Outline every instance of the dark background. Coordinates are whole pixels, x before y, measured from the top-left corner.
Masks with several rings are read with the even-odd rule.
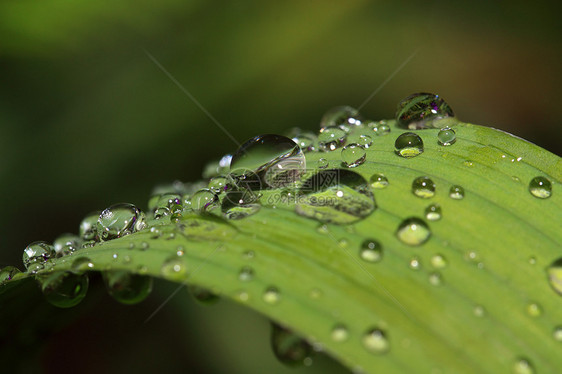
[[[463,121],[504,129],[560,155],[560,88],[562,84],[562,24],[554,2],[415,1],[399,2],[339,1],[289,1],[277,2],[179,1],[63,2],[62,1],[0,1],[0,194],[3,206],[0,218],[0,264],[21,264],[21,252],[33,240],[53,240],[62,232],[76,232],[83,215],[118,202],[131,202],[144,209],[153,186],[175,180],[192,181],[198,179],[206,163],[236,149],[236,145],[147,57],[147,50],[240,142],[259,133],[280,133],[295,126],[316,131],[322,112],[338,104],[357,106],[415,51],[419,52],[361,111],[371,119],[392,118],[397,103],[412,92],[425,91],[439,93]],[[266,321],[227,302],[202,312],[182,292],[170,309],[185,310],[189,317],[183,332],[194,326],[214,326],[210,344],[227,348],[201,350],[217,356],[202,361],[228,363],[228,368],[217,372],[249,372],[240,363],[260,359],[271,365],[270,372],[281,372],[272,357],[251,345],[232,354],[220,351],[242,347],[230,325],[246,326],[256,335],[255,344],[268,348]],[[174,357],[188,354],[205,332],[171,334],[169,345],[178,351],[173,356],[157,355],[178,368],[193,367]],[[170,349],[158,337],[174,319],[168,315],[123,346],[135,353],[151,338],[161,350]],[[122,308],[103,298],[107,308],[140,320],[171,291],[161,282],[145,306]],[[108,340],[128,340],[131,330],[119,331],[98,323],[94,337],[91,329],[78,325],[92,341],[84,349]],[[101,353],[99,360],[118,367],[121,356]],[[142,353],[140,369],[150,355]],[[43,352],[55,349],[48,343]]]

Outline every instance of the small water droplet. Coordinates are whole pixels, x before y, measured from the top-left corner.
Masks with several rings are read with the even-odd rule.
[[[73,234],[63,234],[53,241],[53,246],[56,253],[56,257],[61,257],[65,256],[70,255],[81,246],[81,238]]]
[[[77,274],[67,271],[65,272],[56,272],[40,279],[41,289],[47,301],[53,305],[62,308],[67,308],[75,306],[85,297],[88,287],[88,278],[87,274]]]
[[[534,374],[535,372],[534,368],[530,362],[530,361],[524,358],[518,358],[515,363],[513,367],[513,373],[516,374]]]
[[[430,204],[425,210],[425,218],[431,221],[436,221],[441,219],[442,215],[442,210],[440,205],[438,204]]]
[[[485,316],[486,312],[484,307],[480,305],[476,305],[473,310],[473,314],[477,317],[481,318]]]
[[[377,189],[381,189],[386,188],[389,184],[387,177],[382,174],[378,173],[371,175],[370,181],[371,187]]]
[[[262,296],[262,299],[268,304],[274,305],[280,302],[281,296],[279,290],[275,287],[268,287],[265,291]]]
[[[193,298],[198,302],[205,305],[210,305],[216,303],[220,298],[218,295],[206,288],[194,285],[189,285],[188,289]]]
[[[311,133],[305,132],[307,133],[300,133],[292,137],[292,140],[305,152],[313,151],[317,150],[315,145],[317,140],[315,135]]]
[[[445,101],[437,95],[429,93],[417,93],[409,96],[400,102],[397,108],[396,117],[397,123],[399,127],[413,129],[438,128],[442,127],[447,121],[454,117],[453,111]]]
[[[79,233],[81,238],[86,241],[95,240],[97,235],[97,223],[101,212],[97,211],[89,213],[81,222],[79,229]]]
[[[556,341],[561,342],[562,342],[562,326],[556,326],[553,330],[553,337]]]
[[[252,260],[255,256],[255,252],[252,250],[248,250],[243,253],[242,256],[245,260]]]
[[[170,257],[164,261],[161,267],[161,273],[164,278],[171,280],[181,280],[185,279],[188,275],[188,270],[186,265],[182,258],[176,255]]]
[[[170,216],[174,214],[181,214],[183,208],[182,203],[182,199],[181,195],[177,194],[170,193],[166,193],[159,196],[156,202],[154,202],[152,210],[154,218],[158,220],[164,218],[162,217]]]
[[[409,262],[409,267],[413,270],[419,270],[421,267],[421,262],[419,258],[420,257],[415,256],[411,258]]]
[[[208,185],[208,189],[217,194],[219,194],[225,191],[226,189],[227,182],[227,178],[223,176],[216,176],[211,178]]]
[[[135,304],[144,300],[150,293],[152,289],[152,278],[148,276],[140,275],[121,270],[101,272],[108,293],[116,300],[124,304]]]
[[[400,241],[401,241],[405,244],[412,246],[417,246],[421,245],[427,241],[431,237],[431,232],[429,228],[426,223],[422,220],[415,217],[411,217],[404,220],[399,226],[396,232],[396,235]]]
[[[55,257],[55,252],[54,247],[43,241],[35,241],[26,247],[23,252],[23,263],[26,269],[31,270],[39,270],[43,268],[45,263],[50,259]],[[31,269],[34,265],[40,265],[35,269]]]
[[[541,199],[545,199],[550,197],[552,193],[552,185],[550,181],[546,178],[541,176],[539,176],[532,179],[529,184],[529,190],[532,195],[536,197]]]
[[[343,145],[347,137],[347,133],[343,130],[338,127],[327,127],[322,129],[318,136],[318,143],[320,151],[333,151]]]
[[[542,315],[542,308],[539,304],[535,302],[532,302],[528,304],[526,308],[527,314],[532,317],[538,317]]]
[[[221,204],[221,210],[225,217],[230,220],[236,220],[246,218],[260,211],[261,205],[252,203],[256,200],[256,195],[247,190],[229,191],[224,197]]]
[[[302,365],[310,364],[311,357],[313,353],[313,348],[308,342],[289,330],[272,323],[271,338],[271,346],[274,354],[281,363],[291,366]]]
[[[13,277],[17,274],[21,272],[20,270],[12,266],[6,266],[0,270],[0,285],[1,285],[13,279]]]
[[[395,152],[396,154],[405,158],[411,158],[420,155],[424,150],[424,146],[421,137],[414,133],[409,132],[401,134],[396,140],[395,143]]]
[[[324,169],[328,167],[329,165],[329,161],[325,158],[320,158],[317,162],[317,167],[320,169]]]
[[[467,167],[473,167],[474,165],[473,161],[469,160],[465,160],[464,162],[463,160],[463,165]]]
[[[391,130],[386,121],[382,120],[377,122],[371,121],[367,122],[367,127],[371,129],[375,134],[377,136],[382,136],[387,135],[389,134]]]
[[[547,274],[549,282],[554,291],[555,291],[562,296],[562,258],[559,258],[552,263],[547,269]]]
[[[191,198],[191,208],[197,212],[203,213],[218,202],[218,197],[215,193],[208,189],[200,189],[199,191],[195,192]]]
[[[119,238],[143,229],[146,227],[145,214],[132,204],[121,203],[113,205],[101,212],[97,224],[97,233],[102,241]]]
[[[94,265],[90,259],[86,257],[78,257],[72,262],[71,267],[72,272],[79,274],[81,274],[89,270],[93,270],[94,269]]]
[[[412,193],[417,196],[421,198],[430,198],[434,196],[436,187],[434,182],[428,177],[417,177],[412,183]]]
[[[374,263],[382,260],[383,253],[382,246],[378,241],[371,239],[367,239],[362,243],[359,254],[361,258],[365,261]]]
[[[532,257],[529,257],[528,261],[530,265],[535,265],[536,263],[536,258],[534,256],[530,256]]]
[[[340,324],[336,324],[332,329],[331,334],[331,339],[336,342],[343,342],[349,339],[349,332],[348,328],[344,325]]]
[[[464,193],[465,195],[464,189],[462,186],[454,185],[450,188],[449,193],[449,195],[452,199],[459,200],[464,198]]]
[[[254,277],[254,271],[252,267],[248,266],[243,266],[239,272],[238,277],[239,280],[245,282],[251,281]]]
[[[345,166],[349,168],[353,168],[363,164],[366,159],[366,152],[364,148],[358,144],[354,143],[347,145],[342,149],[341,154],[342,161]]]
[[[434,286],[438,286],[442,284],[443,278],[442,280],[442,275],[438,272],[433,272],[429,274],[429,283]]]
[[[363,346],[370,352],[376,354],[383,354],[389,351],[390,347],[389,341],[384,331],[380,329],[376,328],[372,328],[365,333],[362,339]]]
[[[299,195],[297,200],[296,213],[325,223],[348,224],[364,218],[371,214],[376,208],[373,195],[366,180],[360,175],[350,170],[342,169],[331,169],[320,171],[305,181],[298,190]]]
[[[348,131],[352,127],[361,125],[362,121],[362,117],[357,109],[353,108],[349,106],[338,106],[328,110],[323,116],[320,123],[321,128],[337,126]]]
[[[456,141],[456,134],[454,130],[448,127],[446,127],[441,129],[438,133],[438,141],[440,145],[445,146],[449,146],[455,143]]]
[[[435,254],[431,259],[431,263],[434,268],[439,269],[445,268],[447,265],[447,261],[443,255],[439,254]]]

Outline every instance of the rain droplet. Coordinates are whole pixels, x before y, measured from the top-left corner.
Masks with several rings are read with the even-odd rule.
[[[417,246],[421,245],[427,241],[431,237],[431,232],[429,228],[426,223],[422,220],[415,217],[411,217],[404,220],[399,226],[396,232],[398,239],[405,244],[412,246]]]
[[[378,241],[371,239],[367,239],[361,244],[360,255],[361,259],[368,262],[377,262],[381,261],[383,254],[382,245]]]
[[[124,304],[135,304],[144,300],[150,293],[152,289],[152,277],[135,274],[122,270],[117,270],[115,271],[106,271],[102,273],[102,276],[108,292],[114,299]]]
[[[447,119],[451,119],[454,115],[453,111],[445,101],[437,95],[429,93],[417,93],[407,97],[398,104],[396,115],[396,119],[399,127],[413,129],[440,128]]]
[[[384,331],[380,329],[376,328],[372,328],[365,333],[362,339],[363,346],[370,352],[376,354],[383,354],[389,351],[390,347],[389,341]]]
[[[320,158],[317,162],[317,167],[320,169],[324,169],[328,167],[329,165],[329,161],[325,158]]]
[[[431,221],[436,221],[442,218],[442,212],[441,208],[439,204],[430,204],[425,210],[425,218]]]
[[[434,196],[436,187],[433,181],[428,177],[418,177],[413,181],[412,186],[412,193],[417,196],[421,198],[430,198]]]
[[[0,270],[0,285],[1,285],[13,279],[13,277],[17,274],[21,272],[20,270],[12,266],[6,266]]]
[[[239,272],[238,277],[238,279],[241,281],[247,282],[252,280],[254,276],[254,271],[252,267],[248,266],[243,266]]]
[[[391,130],[386,121],[382,120],[377,122],[371,121],[367,122],[367,127],[371,129],[375,134],[377,136],[383,136],[389,134]]]
[[[68,308],[77,305],[86,295],[88,287],[88,278],[87,274],[76,274],[72,272],[66,271],[64,272],[56,272],[40,280],[41,288],[46,300],[53,305],[62,308]]]
[[[323,151],[332,151],[340,147],[344,144],[347,135],[345,131],[337,127],[327,127],[322,129],[318,136],[318,141],[319,149]]]
[[[299,189],[296,210],[298,214],[326,223],[347,224],[360,220],[371,214],[376,208],[373,195],[366,180],[360,175],[350,170],[340,169],[321,170],[303,183]]]
[[[542,308],[538,303],[532,302],[533,303],[529,303],[526,308],[528,315],[532,317],[538,317],[542,315]]]
[[[101,212],[96,211],[89,214],[81,221],[79,230],[80,236],[85,241],[95,240],[97,235],[97,223]]]
[[[81,239],[77,236],[73,234],[63,234],[53,241],[53,246],[56,253],[56,257],[60,257],[70,255],[81,246]]]
[[[220,299],[219,296],[207,289],[199,286],[193,285],[189,285],[188,289],[190,293],[194,298],[194,299],[203,304],[209,305],[215,303]]]
[[[551,286],[558,294],[562,295],[562,258],[559,258],[552,263],[547,269],[547,275]]]
[[[343,164],[347,167],[350,168],[356,167],[364,163],[366,158],[366,152],[364,148],[358,144],[354,143],[346,145],[342,150],[341,155]]]
[[[305,363],[310,360],[313,353],[312,346],[305,340],[288,330],[276,324],[272,323],[271,338],[271,346],[274,354],[281,363],[292,366],[307,364]]]
[[[434,268],[439,269],[445,268],[447,265],[447,261],[443,255],[439,254],[435,254],[431,259],[431,263]]]
[[[553,337],[556,341],[561,342],[562,342],[562,326],[558,326],[554,328],[553,333]]]
[[[45,242],[41,241],[37,241],[30,244],[24,249],[23,254],[23,262],[26,269],[33,271],[42,269],[45,263],[50,259],[55,257],[55,252],[54,247]],[[39,265],[36,270],[34,265]]]
[[[438,141],[440,145],[445,146],[449,146],[455,143],[456,141],[456,134],[454,130],[448,127],[446,127],[441,129],[438,133]]]
[[[86,271],[94,269],[94,265],[89,258],[85,257],[78,257],[72,262],[71,267],[72,272],[79,274],[85,273]]]
[[[181,257],[176,256],[172,256],[163,262],[161,269],[161,273],[164,278],[171,280],[182,280],[186,278],[188,274],[187,266]]]
[[[524,358],[518,358],[515,363],[513,367],[513,373],[516,374],[534,374],[535,372],[534,368],[530,362],[530,361]]]
[[[409,267],[413,270],[419,270],[421,266],[421,263],[419,257],[415,256],[411,258],[409,262]]]
[[[346,341],[349,337],[349,332],[348,328],[344,325],[340,324],[336,324],[332,329],[331,334],[331,339],[336,342],[342,342]]]
[[[145,214],[132,204],[124,203],[119,203],[111,206],[103,211],[98,218],[97,227],[97,232],[100,237],[100,240],[109,240],[119,238],[143,229],[146,227]]]
[[[459,200],[464,198],[464,193],[465,195],[464,189],[462,186],[454,185],[450,188],[449,193],[449,195],[452,199]]]
[[[221,207],[222,212],[227,219],[236,220],[248,217],[258,212],[261,207],[259,204],[253,204],[257,197],[251,191],[245,190],[240,190],[238,191],[229,191],[222,200]]]
[[[550,181],[546,178],[541,176],[539,176],[532,179],[529,184],[529,190],[532,195],[536,197],[541,199],[545,199],[550,197],[552,193],[552,185]]]
[[[396,154],[405,158],[411,158],[420,155],[424,150],[424,145],[421,137],[414,133],[406,132],[397,137],[395,144],[395,152]]]
[[[215,193],[208,189],[200,189],[199,191],[195,192],[191,198],[191,208],[197,212],[203,213],[218,202],[218,197]]]
[[[360,115],[358,110],[349,106],[339,106],[329,109],[323,116],[320,124],[321,128],[337,126],[348,131],[352,127],[361,125],[362,121],[362,116]]]
[[[485,316],[486,312],[483,306],[479,305],[476,305],[473,310],[473,313],[475,316],[480,318]]]
[[[313,151],[316,149],[315,145],[316,141],[316,137],[314,134],[310,133],[300,133],[292,137],[292,140],[305,152],[309,151]]]
[[[366,149],[370,147],[371,146],[373,142],[371,136],[364,134],[353,134],[355,135],[350,135],[348,138],[348,142],[351,143],[355,143],[360,145],[361,146]]]
[[[268,287],[262,296],[263,300],[268,304],[274,305],[280,302],[281,296],[279,290],[275,287]]]
[[[227,182],[227,178],[223,176],[216,176],[211,178],[209,182],[208,187],[211,191],[217,194],[219,194],[225,191],[226,189]]]
[[[168,193],[159,196],[158,200],[154,204],[153,210],[154,218],[158,220],[166,216],[169,216],[175,214],[181,214],[183,209],[182,204],[182,200],[181,195],[177,194]]]
[[[442,284],[442,275],[438,272],[433,272],[429,274],[429,283],[434,286],[438,286]]]
[[[382,174],[378,173],[371,175],[370,181],[371,187],[377,189],[381,189],[386,188],[389,184],[387,177]]]

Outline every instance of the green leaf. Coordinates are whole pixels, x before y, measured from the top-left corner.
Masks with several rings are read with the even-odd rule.
[[[424,153],[409,159],[395,154],[394,143],[398,135],[406,131],[396,127],[394,121],[387,121],[392,131],[386,135],[373,135],[373,145],[367,149],[365,162],[352,170],[368,180],[376,173],[383,173],[389,181],[388,187],[373,190],[377,208],[370,215],[353,223],[342,225],[323,223],[296,213],[294,204],[280,202],[285,190],[264,191],[259,212],[243,219],[230,220],[211,214],[186,213],[177,222],[149,220],[149,229],[79,250],[72,255],[54,259],[37,276],[58,271],[72,270],[74,261],[87,256],[96,271],[119,270],[197,285],[245,305],[290,328],[352,369],[368,372],[392,373],[435,372],[474,373],[526,372],[554,373],[562,365],[561,342],[552,337],[554,329],[562,323],[562,298],[549,283],[546,268],[562,256],[561,213],[561,158],[523,140],[494,129],[463,123],[455,124],[456,142],[449,146],[439,145],[436,128],[415,131],[424,141]],[[428,224],[431,235],[425,244],[411,247],[398,239],[396,233],[401,222],[413,216]],[[308,169],[315,169],[320,158],[327,158],[331,168],[344,168],[338,148],[331,152],[307,152],[306,158]],[[412,194],[412,181],[421,176],[429,177],[436,185],[435,195],[427,200]],[[528,183],[537,176],[546,177],[552,184],[552,195],[544,200],[529,193]],[[358,255],[364,240],[375,240],[382,245],[382,259],[377,262],[367,262]],[[429,204],[439,204],[443,217],[435,222],[427,220],[424,213]],[[459,185],[464,189],[464,199],[454,199],[449,196],[450,187]],[[17,279],[34,276],[24,273],[1,287],[14,293]],[[370,334],[370,342],[365,335],[374,329],[380,333]]]

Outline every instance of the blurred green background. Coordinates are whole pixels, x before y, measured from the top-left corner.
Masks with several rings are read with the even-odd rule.
[[[413,92],[426,91],[440,94],[462,120],[503,129],[560,154],[560,88],[562,84],[562,27],[555,2],[415,1],[398,2],[348,1],[133,1],[0,1],[0,185],[4,214],[0,216],[0,264],[21,264],[22,249],[33,240],[52,240],[62,232],[76,232],[82,216],[117,202],[131,202],[143,208],[154,185],[175,180],[190,181],[198,179],[205,163],[235,150],[236,146],[146,55],[147,50],[240,142],[260,133],[280,133],[294,126],[316,131],[322,112],[338,104],[359,105],[415,51],[419,53],[361,110],[368,119],[393,118],[397,102]],[[64,345],[78,336],[80,347],[97,355],[91,361],[118,371],[131,359],[138,370],[155,371],[148,363],[160,359],[167,369],[203,373],[283,373],[284,368],[276,363],[268,349],[267,324],[263,318],[227,302],[205,309],[192,303],[183,291],[150,324],[140,324],[172,289],[160,282],[150,300],[138,307],[121,307],[105,296],[97,296],[101,306],[82,307],[77,323],[54,335],[47,334],[39,351],[30,356],[40,359],[45,370],[54,372],[53,361]],[[322,363],[296,372],[327,372]],[[110,317],[108,309],[120,317],[107,325],[98,315]],[[124,319],[121,330],[112,326]]]

